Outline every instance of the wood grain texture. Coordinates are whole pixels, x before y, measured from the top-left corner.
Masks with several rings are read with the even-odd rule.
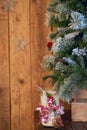
[[[38,90],[38,86],[48,89],[50,88],[48,87],[52,85],[49,85],[48,81],[46,82],[42,81],[42,75],[43,77],[45,73],[41,70],[40,64],[44,55],[46,55],[48,52],[46,48],[48,32],[49,30],[45,25],[45,16],[47,5],[49,1],[49,0],[48,1],[44,0],[31,0],[31,68],[32,72],[31,74],[32,80],[31,78],[32,82],[32,130],[33,130],[34,112],[40,101],[40,92]]]
[[[77,122],[71,122],[72,129],[75,130],[86,130],[87,128],[87,127],[84,127],[84,124],[87,124],[87,123]]]
[[[79,99],[87,99],[87,90],[78,88],[74,90],[73,93],[73,98],[74,100]]]
[[[8,13],[3,10],[2,8],[2,4],[0,2],[0,130],[10,130],[10,95],[9,80],[9,53],[8,48],[9,50],[8,39]]]
[[[87,130],[87,127],[85,127],[86,123],[76,123],[68,121],[65,121],[65,123],[64,127],[63,127],[59,129],[52,128],[48,127],[43,127],[45,126],[40,125],[34,129],[37,130]]]
[[[87,103],[81,103],[73,102],[71,106],[72,106],[71,110],[72,108],[72,120],[75,121],[80,121],[87,122]]]
[[[11,94],[11,130],[31,130],[31,72],[30,63],[31,65],[30,56],[30,19],[29,11],[30,9],[30,0],[18,0],[16,5],[14,9],[9,15],[10,35],[10,76]],[[23,39],[22,40],[26,41],[28,44],[23,48],[25,49],[19,48],[21,49],[17,49],[17,43],[21,44],[22,41],[19,41],[20,37],[20,35],[21,35]]]
[[[64,127],[61,129],[68,130],[72,130],[71,123],[70,121],[65,120],[63,121],[64,123]]]

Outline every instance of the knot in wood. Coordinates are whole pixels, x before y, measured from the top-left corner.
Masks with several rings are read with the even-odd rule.
[[[24,84],[24,80],[23,79],[19,79],[19,83],[23,85]]]

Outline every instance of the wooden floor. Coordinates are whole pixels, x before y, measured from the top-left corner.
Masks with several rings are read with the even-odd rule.
[[[59,129],[56,130],[87,130],[87,123],[76,122],[72,122],[68,120],[66,121],[64,121],[64,127],[63,127]],[[35,125],[35,130],[55,130],[55,128],[51,128],[45,127],[41,125],[37,125],[36,127]]]
[[[59,129],[51,128],[52,127],[48,128],[50,127],[45,127],[40,124],[38,124],[38,114],[39,113],[35,112],[35,122],[34,127],[35,125],[35,130],[87,130],[87,122],[72,122],[70,118],[69,119],[70,115],[66,116],[68,117],[66,120],[66,117],[64,117],[63,122],[64,122],[64,126],[63,127]]]

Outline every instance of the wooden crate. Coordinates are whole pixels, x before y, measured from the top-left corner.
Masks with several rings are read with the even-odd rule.
[[[71,115],[72,121],[76,121],[87,122],[87,102],[72,102],[71,107]]]

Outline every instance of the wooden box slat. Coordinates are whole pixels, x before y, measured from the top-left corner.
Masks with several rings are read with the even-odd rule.
[[[77,102],[73,102],[71,106],[72,112],[71,116],[73,121],[76,121],[87,122],[87,103],[80,102],[82,103]]]

